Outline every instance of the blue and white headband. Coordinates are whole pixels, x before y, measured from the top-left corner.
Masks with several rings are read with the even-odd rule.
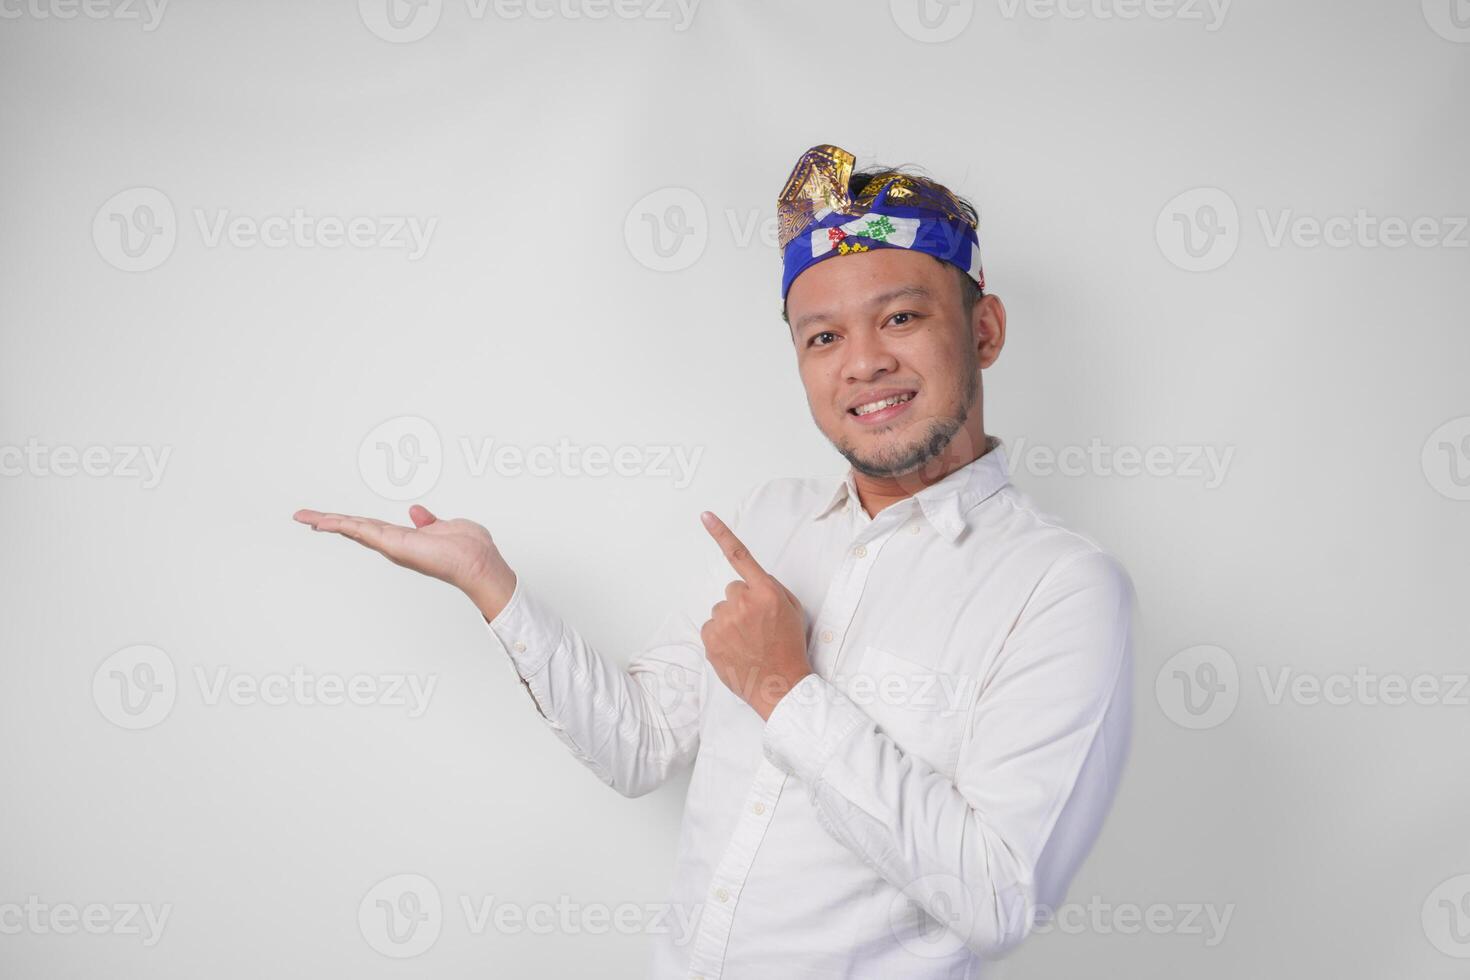
[[[782,301],[797,277],[816,263],[833,257],[880,248],[901,248],[922,252],[960,268],[983,289],[985,285],[977,229],[968,210],[944,187],[923,177],[889,171],[872,176],[854,195],[849,187],[855,157],[840,148],[822,144],[807,151],[796,164],[778,200],[779,240],[783,257]]]

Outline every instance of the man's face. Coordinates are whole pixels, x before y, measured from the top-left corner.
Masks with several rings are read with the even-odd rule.
[[[928,255],[899,249],[876,249],[824,260],[801,273],[787,295],[787,310],[800,372],[814,420],[822,432],[859,472],[874,477],[895,477],[914,472],[945,452],[958,434],[969,436],[971,448],[983,440],[979,373],[986,339],[981,306],[973,316],[965,311],[957,269]]]

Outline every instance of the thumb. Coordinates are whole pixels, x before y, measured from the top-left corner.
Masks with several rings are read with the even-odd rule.
[[[409,510],[409,515],[411,520],[416,528],[421,528],[435,522],[437,519],[429,510],[421,505],[414,504]]]

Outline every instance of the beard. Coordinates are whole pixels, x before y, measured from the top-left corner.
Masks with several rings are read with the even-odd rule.
[[[839,439],[829,440],[857,472],[873,478],[893,478],[913,473],[943,454],[964,426],[977,402],[979,393],[979,367],[977,351],[967,346],[964,368],[952,392],[949,407],[944,411],[924,424],[921,432],[902,442],[863,454],[850,444]]]

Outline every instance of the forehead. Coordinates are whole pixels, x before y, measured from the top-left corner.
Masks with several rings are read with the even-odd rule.
[[[945,302],[954,286],[949,280],[955,275],[946,264],[926,254],[895,248],[883,248],[855,254],[833,256],[806,269],[793,283],[787,295],[787,314],[792,326],[799,326],[803,318],[834,316],[846,312],[856,312],[881,303],[897,290],[912,289],[925,291],[936,302]]]

